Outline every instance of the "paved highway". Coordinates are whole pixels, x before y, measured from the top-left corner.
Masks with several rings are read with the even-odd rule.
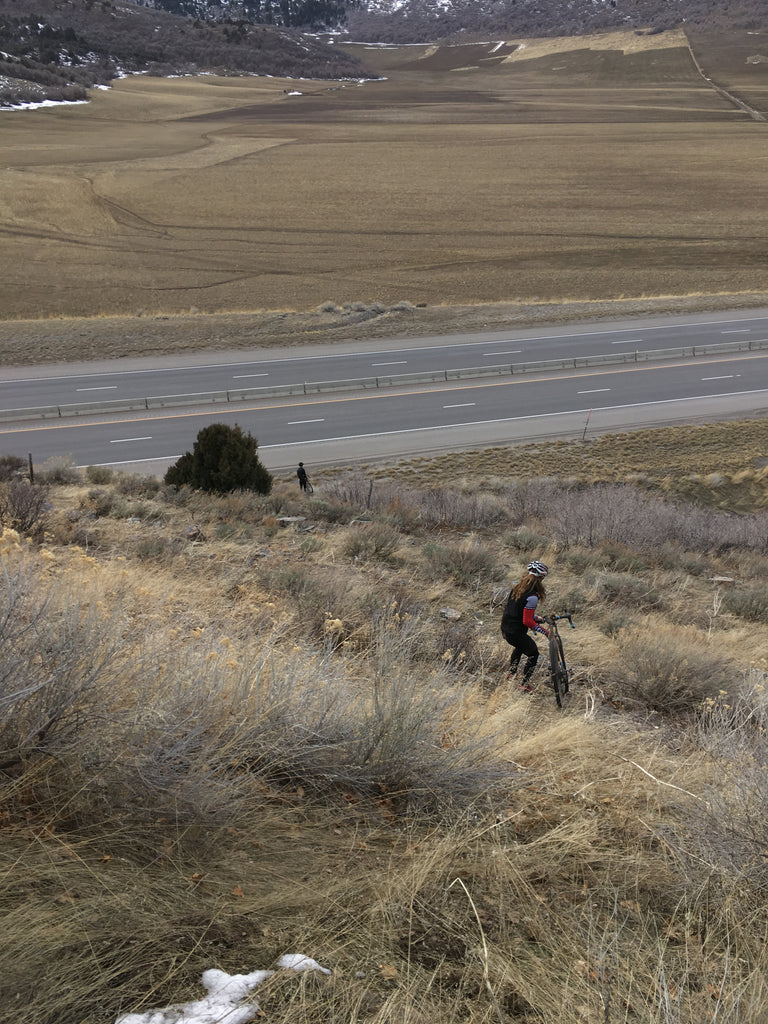
[[[595,326],[581,325],[568,331],[558,328],[488,333],[471,337],[409,340],[388,343],[331,346],[289,350],[278,357],[267,349],[246,359],[242,352],[211,359],[211,353],[177,360],[153,359],[95,366],[22,368],[0,370],[0,410],[73,405],[114,400],[193,394],[300,383],[376,377],[427,371],[524,363],[529,361],[636,351],[640,352],[727,342],[768,339],[768,315],[763,311],[757,314],[727,315]]]
[[[589,369],[550,374],[394,389],[388,391],[243,402],[236,406],[104,417],[90,422],[66,420],[34,425],[7,425],[0,439],[0,452],[32,456],[37,464],[52,455],[71,454],[79,465],[106,464],[160,473],[192,445],[199,430],[211,422],[237,423],[257,437],[265,464],[274,471],[293,466],[299,458],[311,465],[364,461],[464,447],[481,447],[539,437],[581,436],[586,426],[591,433],[643,425],[761,414],[768,408],[768,353],[758,352],[701,359]]]

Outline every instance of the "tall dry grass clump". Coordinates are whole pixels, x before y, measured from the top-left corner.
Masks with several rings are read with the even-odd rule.
[[[695,712],[702,709],[706,700],[738,689],[741,681],[738,668],[723,655],[715,642],[707,644],[697,632],[685,627],[660,624],[654,628],[638,627],[621,632],[618,652],[607,669],[606,678],[612,694],[647,709],[670,715]]]

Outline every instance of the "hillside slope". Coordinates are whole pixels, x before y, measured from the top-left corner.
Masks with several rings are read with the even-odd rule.
[[[313,979],[277,975],[257,991],[270,1024],[469,1024],[697,1024],[714,1020],[751,1024],[768,1020],[766,862],[768,787],[768,550],[765,511],[732,515],[662,496],[653,481],[599,482],[590,445],[572,445],[567,480],[526,478],[525,464],[552,473],[551,446],[523,449],[514,474],[486,475],[479,458],[465,487],[444,464],[419,460],[415,487],[392,475],[318,475],[313,497],[301,495],[294,479],[278,480],[271,494],[209,495],[94,466],[82,477],[62,460],[38,470],[34,487],[0,459],[1,650],[0,791],[2,806],[0,970],[26,1024],[111,1024],[131,1010],[148,1023],[151,1010],[196,999],[203,970],[253,971],[301,949],[333,972]],[[510,652],[498,628],[510,583],[533,556],[551,566],[542,612],[573,611],[577,628],[562,637],[573,680],[566,708],[558,709],[546,680],[546,639],[530,696],[505,675]],[[661,466],[668,451],[677,458],[670,480],[704,467],[675,431],[656,431],[636,450]],[[733,490],[765,480],[751,449],[722,443]],[[606,468],[627,442],[605,439]],[[252,1004],[237,1019],[256,1019]]]
[[[362,41],[423,42],[454,37],[464,39],[469,35],[482,38],[504,35],[535,36],[578,35],[619,28],[661,31],[684,25],[706,26],[711,30],[763,27],[767,21],[764,5],[755,0],[724,0],[716,5],[707,0],[681,0],[672,4],[664,0],[573,0],[566,4],[556,0],[361,0],[347,3],[346,24],[350,37]]]
[[[58,100],[85,99],[87,88],[130,72],[171,75],[213,72],[220,74],[249,74],[326,79],[365,77],[365,71],[354,57],[316,39],[308,38],[290,29],[239,22],[205,22],[127,2],[94,4],[92,0],[73,0],[64,6],[52,0],[0,0],[0,105],[49,99]]]

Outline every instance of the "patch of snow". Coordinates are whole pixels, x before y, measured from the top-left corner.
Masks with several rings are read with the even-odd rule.
[[[208,994],[203,999],[136,1014],[132,1013],[121,1015],[114,1024],[223,1024],[248,1024],[259,1012],[259,1007],[255,1000],[242,1006],[242,1001],[256,988],[276,972],[272,970],[255,971],[249,974],[230,975],[220,969],[209,969],[203,972],[201,981]],[[278,969],[300,972],[315,971],[328,975],[333,973],[311,958],[301,954],[283,954],[275,964]]]
[[[45,107],[59,107],[65,105],[80,105],[87,104],[88,100],[66,101],[43,100],[26,103],[7,106],[0,104],[0,113],[8,111],[17,111],[37,109]]]

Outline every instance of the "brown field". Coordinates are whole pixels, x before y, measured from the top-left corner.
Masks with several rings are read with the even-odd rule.
[[[83,106],[3,113],[0,238],[0,317],[6,321],[44,318],[312,310],[325,301],[460,305],[764,292],[766,288],[766,210],[756,199],[764,177],[765,124],[753,120],[700,78],[682,38],[626,36],[626,53],[612,36],[601,50],[577,41],[523,52],[517,44],[439,48],[360,48],[365,62],[388,77],[382,82],[340,84],[264,79],[127,79]]]

